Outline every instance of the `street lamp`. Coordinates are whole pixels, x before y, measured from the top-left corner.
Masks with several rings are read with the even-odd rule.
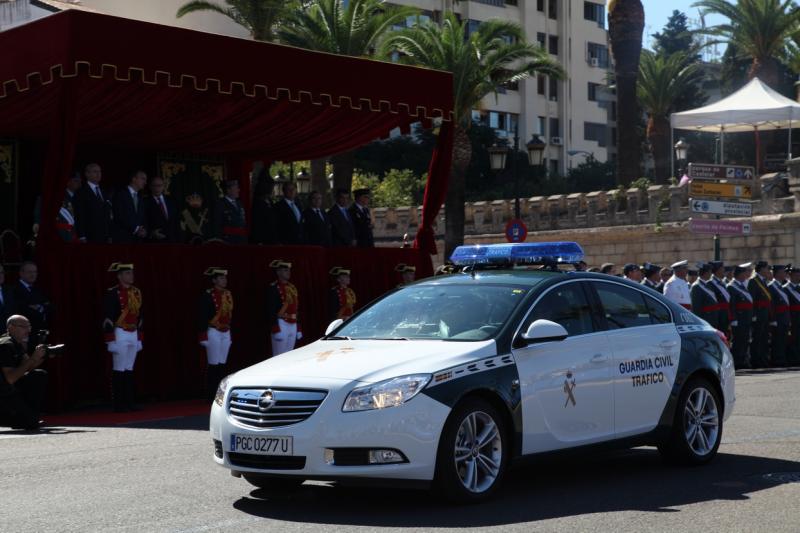
[[[675,154],[679,167],[679,174],[682,176],[686,171],[686,163],[688,159],[688,151],[690,146],[684,139],[680,139],[674,146]]]
[[[515,218],[520,219],[519,178],[518,167],[516,154],[519,150],[519,141],[518,126],[516,126],[514,133],[514,141],[512,147],[494,145],[488,149],[490,158],[490,169],[497,172],[505,169],[507,156],[510,153],[512,157],[512,171],[515,187]],[[531,139],[526,145],[528,161],[531,166],[537,167],[542,164],[546,144],[538,135],[533,134]]]
[[[298,193],[305,194],[310,193],[310,177],[309,173],[304,169],[306,168],[301,168],[300,172],[296,173],[296,181],[298,189]]]

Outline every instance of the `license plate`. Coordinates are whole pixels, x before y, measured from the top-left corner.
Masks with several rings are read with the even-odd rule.
[[[229,444],[229,451],[234,452],[264,455],[274,455],[289,456],[293,455],[293,437],[289,436],[275,436],[265,437],[249,435],[231,434]]]

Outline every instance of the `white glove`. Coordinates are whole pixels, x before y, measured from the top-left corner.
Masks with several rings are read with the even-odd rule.
[[[106,343],[107,345],[107,349],[109,352],[116,353],[119,351],[116,341],[110,341]]]
[[[208,344],[208,340],[203,340],[199,342],[200,345],[207,348]]]
[[[730,326],[734,327],[738,326],[738,321],[732,321],[730,324]]]
[[[298,331],[296,334],[296,340],[300,340],[304,337],[303,336],[302,332]]]
[[[142,350],[143,349],[143,345],[142,342],[137,340],[136,347],[136,351],[138,352]]]
[[[768,324],[771,326],[777,326],[777,322],[775,321],[771,322]]]

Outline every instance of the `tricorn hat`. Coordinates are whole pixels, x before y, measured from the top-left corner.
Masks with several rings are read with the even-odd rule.
[[[346,275],[350,275],[352,270],[341,267],[335,266],[328,273],[332,276]]]
[[[284,268],[291,269],[292,265],[292,263],[281,259],[277,259],[272,261],[269,265],[271,268],[275,269],[279,269]]]
[[[125,263],[115,262],[110,265],[107,272],[117,272],[117,273],[134,269],[133,263]]]
[[[224,276],[228,276],[228,270],[217,267],[210,267],[204,271],[204,275],[209,277]]]
[[[404,264],[406,263],[401,263],[396,266],[394,270],[397,272],[401,273],[406,272],[415,272],[416,270],[415,266]]]

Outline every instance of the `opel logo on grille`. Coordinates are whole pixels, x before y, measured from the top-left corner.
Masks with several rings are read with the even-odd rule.
[[[274,398],[274,392],[270,389],[266,389],[258,399],[258,405],[259,411],[264,412],[268,411],[273,407],[276,402]]]

